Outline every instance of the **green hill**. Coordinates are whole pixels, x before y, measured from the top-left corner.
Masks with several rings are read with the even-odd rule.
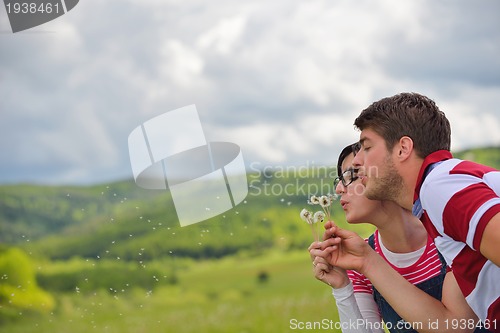
[[[500,170],[500,147],[484,147],[486,148],[472,149],[465,150],[454,154],[454,156],[458,158],[470,160],[493,167]]]
[[[302,208],[314,208],[306,204],[309,195],[331,193],[336,170],[318,167],[314,169],[278,168],[248,175],[249,193],[245,201],[226,213],[200,223],[181,228],[169,192],[144,190],[137,187],[132,180],[84,187],[30,185],[26,184],[0,186],[0,330],[8,332],[87,332],[91,331],[128,332],[146,331],[151,332],[228,332],[243,331],[273,332],[289,330],[291,317],[313,322],[328,317],[332,323],[339,322],[328,287],[314,279],[307,249],[313,238],[309,225],[300,220],[299,213]],[[500,148],[484,148],[466,151],[455,154],[500,168]],[[368,225],[347,226],[342,211],[336,201],[333,206],[333,219],[339,224],[366,236],[374,229]]]
[[[146,260],[172,254],[196,258],[218,257],[244,250],[257,252],[274,247],[289,249],[296,248],[304,249],[312,242],[309,226],[300,220],[299,211],[306,206],[308,195],[331,191],[334,171],[325,169],[317,173],[301,170],[300,175],[294,170],[277,170],[270,173],[248,175],[250,187],[246,200],[232,210],[204,222],[181,228],[170,195],[168,191],[151,191],[138,188],[133,182],[129,181],[86,187],[51,187],[30,185],[0,186],[1,223],[2,227],[0,238],[3,243],[21,247],[36,256],[43,256],[52,259],[68,259],[75,256],[87,258],[119,258],[123,260]],[[340,207],[335,202],[334,217],[340,223],[345,223]]]
[[[132,180],[84,187],[21,185],[0,185],[0,243],[19,246],[34,254],[55,259],[67,259],[75,256],[91,258],[118,257],[124,260],[146,260],[160,256],[173,254],[198,258],[218,257],[244,250],[259,251],[277,246],[283,248],[304,248],[311,242],[311,235],[307,225],[299,220],[298,213],[305,207],[309,194],[332,192],[331,182],[336,170],[319,167],[315,169],[278,168],[248,175],[250,188],[246,201],[224,214],[194,225],[180,228],[169,191],[145,190],[137,187]],[[490,147],[457,152],[455,156],[474,160],[500,169],[500,147]],[[345,226],[345,218],[336,202],[333,209],[335,221]],[[364,234],[373,229],[363,226],[349,226]]]

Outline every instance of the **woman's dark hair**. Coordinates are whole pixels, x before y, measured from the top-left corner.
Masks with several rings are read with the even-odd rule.
[[[344,148],[343,149],[339,155],[337,165],[337,174],[340,179],[342,176],[342,164],[345,158],[351,154],[351,153],[355,155],[359,151],[360,147],[359,141],[355,143],[349,145]]]

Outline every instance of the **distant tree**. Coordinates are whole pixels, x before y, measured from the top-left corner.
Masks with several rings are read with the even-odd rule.
[[[0,305],[4,308],[12,307],[24,310],[32,310],[38,312],[49,312],[54,308],[55,302],[51,295],[38,287],[33,263],[29,257],[24,252],[17,248],[0,249]]]
[[[266,283],[269,279],[269,273],[265,271],[260,271],[257,276],[257,279],[258,283]]]

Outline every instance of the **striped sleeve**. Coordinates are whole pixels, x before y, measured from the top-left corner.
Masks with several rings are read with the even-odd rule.
[[[350,279],[353,286],[354,293],[364,293],[373,294],[373,291],[371,282],[362,274],[352,270],[348,270],[347,272],[349,279]]]

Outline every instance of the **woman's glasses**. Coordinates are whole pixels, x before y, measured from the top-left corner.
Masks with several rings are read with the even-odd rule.
[[[356,176],[359,169],[352,168],[348,168],[350,169],[345,170],[341,175],[335,178],[334,183],[334,188],[336,188],[340,181],[345,188],[360,177]]]

